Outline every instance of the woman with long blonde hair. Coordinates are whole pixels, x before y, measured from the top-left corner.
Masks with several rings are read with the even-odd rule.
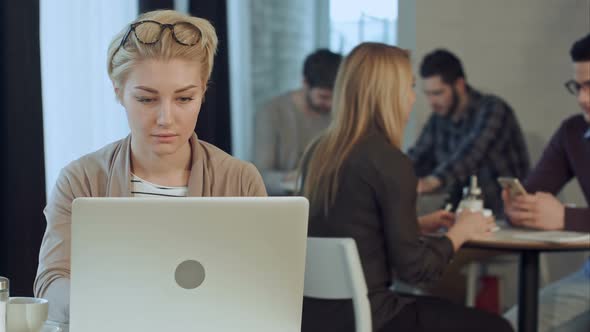
[[[308,150],[302,162],[303,192],[310,202],[309,237],[349,237],[355,239],[367,284],[374,331],[495,331],[511,331],[510,325],[501,317],[431,297],[418,297],[394,293],[390,289],[394,277],[410,283],[428,282],[439,277],[455,252],[464,242],[477,236],[489,235],[495,222],[479,213],[462,213],[452,225],[439,213],[423,218],[416,217],[416,192],[417,180],[410,161],[401,150],[403,133],[415,99],[414,82],[409,53],[397,47],[376,43],[363,43],[356,47],[344,60],[340,67],[334,88],[333,119],[331,126]],[[347,301],[321,300],[306,298],[304,302],[302,331],[354,331],[354,322],[351,303]],[[442,226],[450,227],[445,237],[429,238],[421,236]]]

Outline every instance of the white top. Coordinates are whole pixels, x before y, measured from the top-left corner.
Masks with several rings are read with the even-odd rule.
[[[135,197],[187,197],[188,187],[186,186],[178,187],[174,187],[164,186],[152,183],[141,178],[132,173],[131,184],[131,194]]]

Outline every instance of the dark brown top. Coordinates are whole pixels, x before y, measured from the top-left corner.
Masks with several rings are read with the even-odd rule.
[[[384,135],[377,130],[374,130],[354,147],[350,155],[344,163],[340,172],[339,189],[333,204],[325,216],[322,205],[310,201],[309,237],[352,237],[356,242],[368,289],[374,330],[378,330],[398,313],[404,305],[412,301],[389,290],[393,279],[400,279],[410,283],[426,282],[439,278],[453,254],[453,245],[447,237],[435,238],[424,238],[420,236],[416,213],[416,193],[417,181],[411,160],[398,149],[391,145]],[[302,331],[354,331],[354,317],[350,301],[321,300],[304,298]],[[306,166],[304,162],[303,172],[305,177]]]

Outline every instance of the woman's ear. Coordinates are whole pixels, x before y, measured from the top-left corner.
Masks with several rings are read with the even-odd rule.
[[[115,95],[115,97],[118,103],[122,105],[123,105],[122,98],[122,89],[120,89],[113,81],[113,88]]]

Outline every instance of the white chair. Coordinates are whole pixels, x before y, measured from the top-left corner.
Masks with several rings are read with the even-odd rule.
[[[367,288],[355,241],[350,238],[319,238],[309,237],[307,241],[307,251],[304,288],[304,296],[319,299],[352,299],[354,308],[356,332],[372,332],[372,326],[370,305],[367,296]]]

